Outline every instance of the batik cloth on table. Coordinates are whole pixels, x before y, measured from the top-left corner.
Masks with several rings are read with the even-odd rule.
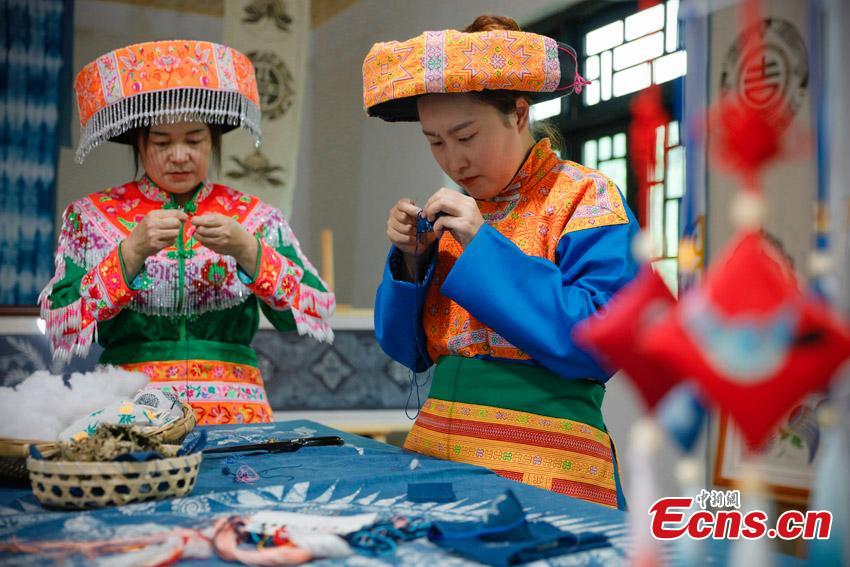
[[[630,253],[630,242],[638,227],[615,184],[601,173],[572,162],[560,160],[546,138],[535,145],[512,182],[495,199],[476,201],[486,222],[465,249],[448,233],[444,234],[420,284],[399,280],[400,251],[391,249],[376,300],[375,320],[377,337],[383,349],[394,359],[419,372],[438,362],[430,396],[407,444],[433,455],[435,449],[423,447],[426,439],[436,444],[434,426],[426,433],[425,420],[433,420],[435,408],[443,406],[437,417],[446,420],[441,434],[454,434],[454,420],[463,420],[461,410],[493,416],[500,412],[538,424],[536,434],[558,447],[568,439],[549,440],[568,419],[576,429],[586,427],[593,442],[603,444],[579,472],[570,468],[577,461],[575,455],[550,455],[561,468],[557,475],[541,472],[539,464],[517,469],[505,468],[505,461],[484,463],[479,456],[467,461],[501,470],[520,480],[612,506],[618,505],[615,456],[599,410],[606,381],[611,375],[571,340],[573,326],[596,312],[638,272]],[[512,453],[509,447],[522,445],[518,431],[507,436],[488,432],[503,444],[474,447],[474,443],[460,444],[462,449]],[[475,374],[483,368],[466,362],[450,373],[442,363],[447,358],[477,359],[494,362],[486,368],[488,378]],[[536,395],[533,406],[511,402],[521,400],[526,387]],[[525,446],[521,452],[532,462],[539,455]],[[498,388],[489,382],[489,375],[506,377]],[[577,411],[570,404],[591,408],[589,412]],[[452,449],[448,453],[449,458],[462,458]],[[499,420],[486,426],[498,430]],[[474,424],[481,429],[487,420]],[[499,367],[508,362],[509,371]]]
[[[234,258],[213,252],[193,238],[194,226],[186,223],[175,244],[148,258],[139,276],[129,282],[117,246],[151,210],[177,208],[174,198],[146,178],[108,189],[75,201],[66,209],[56,257],[56,274],[40,296],[40,304],[54,356],[69,358],[74,354],[85,355],[95,339],[104,349],[99,362],[141,371],[151,377],[151,385],[176,395],[195,409],[199,424],[265,422],[273,418],[251,341],[258,328],[260,308],[277,330],[294,330],[325,342],[333,337],[328,322],[336,301],[302,251],[296,238],[280,211],[232,188],[205,181],[182,208],[189,216],[214,213],[230,216],[257,238],[258,262],[253,280],[238,267]]]
[[[411,454],[393,446],[338,431],[314,422],[301,420],[263,424],[214,426],[207,428],[209,447],[261,442],[270,438],[291,439],[296,437],[340,435],[345,441],[345,446],[305,447],[282,458],[280,454],[257,454],[246,458],[259,477],[255,483],[245,485],[222,473],[225,456],[205,455],[193,492],[186,497],[78,512],[57,511],[42,507],[29,489],[0,488],[0,508],[4,512],[0,524],[0,542],[70,541],[74,543],[143,537],[181,528],[205,528],[217,517],[248,516],[265,511],[331,515],[377,514],[381,518],[406,517],[428,522],[465,522],[482,521],[507,489],[515,493],[527,517],[574,533],[591,532],[606,536],[611,546],[562,555],[548,560],[551,565],[618,565],[627,563],[630,549],[625,513],[513,482],[483,468]],[[398,565],[479,565],[423,540],[404,542],[383,562]],[[442,504],[410,502],[406,496],[410,482],[450,482],[458,500]],[[728,542],[715,541],[706,546],[705,563],[724,565],[728,559]],[[3,563],[45,565],[45,556],[0,553]],[[65,566],[90,566],[93,559],[82,554],[64,555]],[[683,564],[681,553],[672,545],[664,547],[664,561],[671,565]],[[776,553],[773,558],[777,567],[802,565],[801,561]],[[323,561],[323,565],[351,564],[351,558]],[[233,565],[213,556],[204,565]]]

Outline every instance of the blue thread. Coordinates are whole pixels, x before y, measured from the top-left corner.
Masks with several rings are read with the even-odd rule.
[[[238,469],[243,463],[245,459],[243,455],[228,455],[224,461],[224,465],[221,470],[222,474],[230,476],[231,475],[235,475]]]
[[[408,419],[415,420],[421,411],[422,403],[420,389],[428,385],[431,377],[430,370],[426,371],[423,382],[419,383],[416,372],[412,367],[409,371],[409,378],[410,384],[405,405],[405,414]],[[417,216],[417,224],[416,241],[414,251],[414,283],[416,287],[415,295],[417,298],[422,287],[419,272],[419,250],[420,238],[423,233],[433,231],[433,224],[420,211]],[[417,312],[413,318],[414,323],[412,336],[416,349],[416,358],[421,357],[427,361],[427,347],[424,353],[418,341],[418,331],[421,324],[419,315]],[[416,411],[412,418],[409,412],[409,406],[414,389],[416,393]],[[444,216],[444,212],[438,212],[435,219]],[[414,360],[414,367],[417,361]]]
[[[447,214],[441,211],[436,213],[434,221],[430,221],[427,217],[424,216],[422,211],[420,211],[417,216],[417,236],[418,238],[421,234],[434,231],[434,225],[439,218]]]
[[[360,554],[372,557],[385,557],[394,554],[398,546],[398,542],[414,540],[426,536],[432,524],[419,518],[409,519],[403,516],[396,516],[388,521],[378,522],[367,528],[361,529],[344,537],[353,549]]]

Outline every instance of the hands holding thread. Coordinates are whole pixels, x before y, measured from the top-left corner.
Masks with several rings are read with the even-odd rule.
[[[412,199],[402,198],[390,209],[387,224],[387,236],[391,243],[402,252],[404,261],[404,273],[400,276],[407,281],[416,281],[421,278],[424,272],[424,267],[430,255],[432,246],[436,239],[434,232],[421,232],[417,231],[419,216],[421,210]]]
[[[196,240],[208,248],[220,254],[234,257],[239,264],[250,276],[254,276],[257,260],[257,243],[255,238],[236,221],[224,215],[212,213],[190,218],[184,211],[177,209],[152,210],[139,222],[126,239],[119,244],[129,278],[135,276],[142,269],[145,259],[174,244],[181,233],[181,226],[188,221],[193,227],[186,229],[188,234],[192,234]]]
[[[433,221],[435,238],[440,238],[446,230],[450,231],[456,240],[465,248],[474,237],[484,222],[476,201],[471,197],[446,188],[441,188],[429,198],[423,209],[423,213],[426,218]],[[444,214],[437,218],[440,211]]]
[[[433,232],[417,233],[420,209],[412,199],[402,198],[390,209],[387,224],[387,234],[390,242],[406,255],[424,254],[437,238]]]
[[[169,246],[173,245],[180,233],[181,225],[189,218],[187,214],[181,210],[175,209],[150,210],[134,228],[128,237],[119,244],[121,253],[130,278],[134,277],[141,269],[146,258]]]
[[[237,222],[229,217],[219,214],[212,213],[193,217],[190,222],[196,227],[193,235],[195,239],[208,248],[222,255],[228,255],[234,257],[239,264],[250,276],[254,276],[257,260],[257,240]]]
[[[406,272],[405,279],[411,280],[415,274],[421,275],[423,265],[429,256],[433,243],[448,229],[464,248],[474,237],[485,222],[473,198],[445,188],[441,188],[429,198],[424,207],[420,209],[412,199],[404,198],[400,200],[390,209],[387,224],[387,235],[391,243],[403,253]],[[432,223],[433,231],[424,232],[418,229],[420,222],[420,215]]]

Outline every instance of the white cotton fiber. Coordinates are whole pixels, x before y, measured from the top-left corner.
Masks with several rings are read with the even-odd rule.
[[[145,374],[138,372],[129,372],[118,367],[104,366],[91,373],[73,373],[69,381],[71,388],[66,387],[61,376],[52,375],[45,371],[36,372],[15,387],[0,387],[0,437],[44,441],[56,440],[60,432],[80,417],[118,401],[132,398],[134,394],[148,383],[149,379]]]

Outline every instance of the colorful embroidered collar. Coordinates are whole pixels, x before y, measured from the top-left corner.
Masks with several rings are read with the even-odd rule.
[[[557,154],[552,150],[549,138],[543,138],[534,145],[523,163],[512,180],[492,201],[499,201],[513,198],[519,192],[533,188],[552,168],[558,160]]]
[[[157,186],[146,174],[137,182],[140,191],[144,196],[152,201],[165,203],[169,203],[173,202],[173,195]],[[196,206],[206,198],[212,190],[214,185],[209,180],[205,180],[202,185],[193,195],[187,204],[192,203]]]

